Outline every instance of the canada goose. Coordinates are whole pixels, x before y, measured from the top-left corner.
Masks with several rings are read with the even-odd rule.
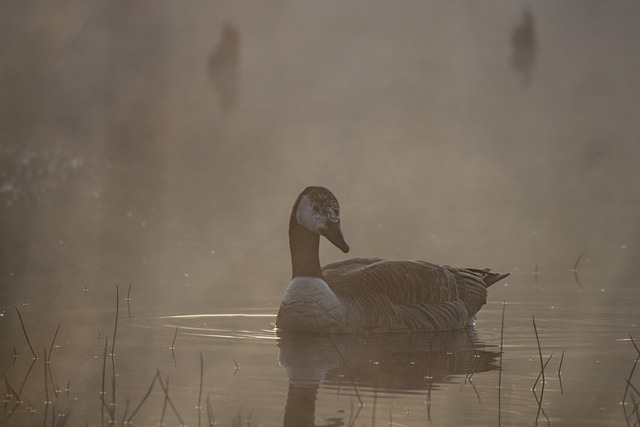
[[[486,302],[486,288],[509,275],[493,273],[488,269],[468,269],[437,265],[423,261],[401,261],[376,258],[357,258],[331,263],[321,268],[318,254],[320,234],[345,253],[350,251],[340,228],[339,205],[337,199],[328,189],[321,187],[307,187],[298,197],[292,209],[289,226],[289,238],[292,266],[292,280],[285,293],[277,315],[276,326],[280,331],[296,331],[342,333],[408,331],[436,331],[461,329],[473,325],[475,315]]]

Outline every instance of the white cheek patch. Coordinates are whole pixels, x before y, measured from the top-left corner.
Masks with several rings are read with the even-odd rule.
[[[326,226],[325,219],[321,214],[314,212],[313,203],[307,195],[301,197],[296,214],[296,219],[299,224],[311,231],[318,234],[325,230]]]

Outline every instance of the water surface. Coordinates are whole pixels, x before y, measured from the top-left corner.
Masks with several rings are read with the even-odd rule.
[[[276,3],[135,1],[120,4],[99,0],[91,2],[4,2],[0,18],[0,371],[4,380],[1,424],[18,425],[165,425],[341,425],[616,426],[637,424],[640,380],[634,368],[638,353],[630,338],[639,341],[640,177],[639,172],[640,102],[639,7],[636,3],[552,2],[439,2],[396,5],[381,1]],[[439,334],[340,336],[277,336],[272,322],[291,275],[286,228],[292,203],[306,185],[328,186],[340,200],[343,230],[354,255],[418,260],[464,267],[489,267],[513,275],[489,289],[489,299],[472,330]],[[320,254],[323,264],[340,259],[342,254],[323,241]]]

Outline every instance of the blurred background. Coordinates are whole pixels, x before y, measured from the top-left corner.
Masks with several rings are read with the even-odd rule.
[[[356,255],[428,259],[447,264],[491,265],[502,269],[545,261],[571,265],[581,251],[628,262],[619,250],[638,243],[640,96],[639,6],[626,1],[612,7],[601,2],[490,2],[408,2],[401,7],[383,2],[190,2],[8,1],[0,5],[0,132],[0,274],[3,297],[45,292],[53,297],[64,282],[95,289],[131,281],[152,291],[158,305],[174,305],[186,289],[204,296],[208,306],[225,305],[216,298],[241,284],[251,290],[240,297],[245,304],[276,302],[289,278],[286,225],[294,198],[307,185],[327,185],[341,200],[344,232]],[[322,252],[325,263],[341,255],[331,247]]]
[[[277,304],[290,275],[286,226],[292,203],[306,185],[327,185],[341,201],[343,229],[354,255],[426,259],[440,263],[533,271],[537,262],[571,266],[581,251],[621,270],[634,269],[640,235],[638,220],[640,135],[640,40],[637,27],[640,9],[634,2],[619,2],[615,8],[596,1],[540,2],[409,2],[400,7],[384,2],[201,2],[9,1],[1,3],[0,48],[0,289],[7,304],[38,294],[53,298],[69,286],[97,292],[133,281],[137,290],[148,294],[160,311]],[[323,263],[342,256],[334,248],[322,245]]]
[[[636,294],[640,237],[640,117],[640,6],[637,2],[563,1],[451,1],[447,2],[327,1],[240,2],[236,1],[6,1],[0,2],[0,291],[3,317],[18,306],[41,325],[51,325],[79,304],[86,310],[113,309],[115,286],[123,295],[129,283],[138,314],[214,313],[235,308],[274,313],[290,278],[287,227],[291,207],[299,192],[308,185],[324,185],[340,199],[343,231],[354,256],[424,259],[437,263],[514,272],[508,287],[490,291],[492,300],[517,302],[542,289],[536,281],[568,273],[582,252],[580,266],[591,270],[581,278],[597,313],[632,312],[636,307],[622,304]],[[23,340],[15,319],[0,324],[5,343]],[[320,258],[324,264],[344,257],[338,250],[323,241]],[[568,275],[571,293],[553,296],[561,301],[574,302],[577,288]],[[8,344],[0,366],[5,373],[12,359]]]

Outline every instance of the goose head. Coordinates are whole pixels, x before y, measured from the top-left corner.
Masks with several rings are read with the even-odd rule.
[[[349,252],[349,247],[344,238],[340,225],[340,210],[338,201],[331,191],[323,187],[307,187],[300,195],[294,206],[291,219],[304,228],[313,233],[318,234],[323,236],[345,253]]]

